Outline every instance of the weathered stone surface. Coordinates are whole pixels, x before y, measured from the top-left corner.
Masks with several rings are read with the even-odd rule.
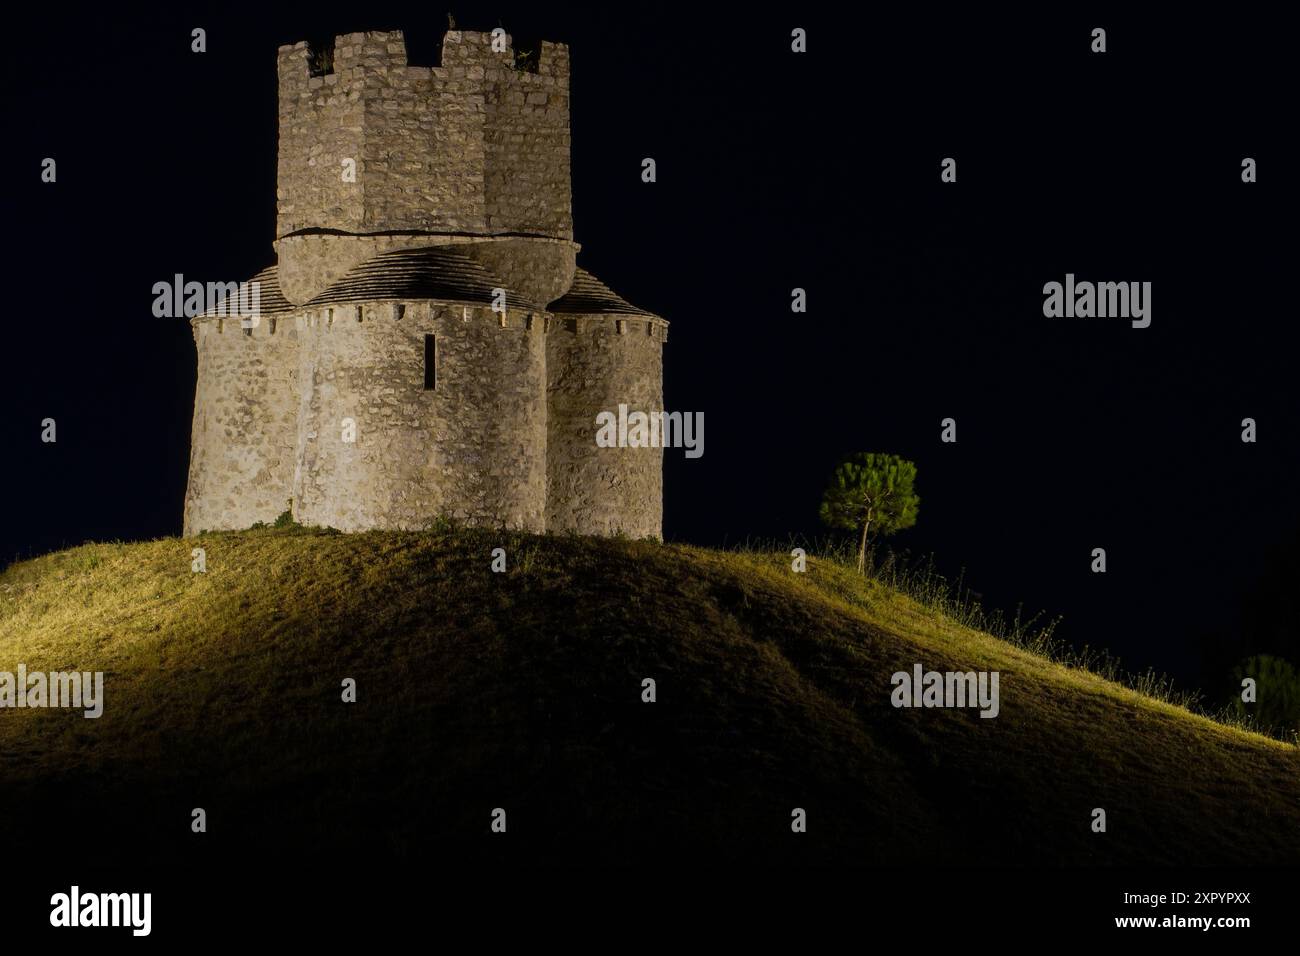
[[[246,336],[238,318],[197,319],[192,323],[198,355],[198,367],[189,480],[185,504],[184,527],[187,534],[201,530],[245,528],[258,521],[270,521],[290,507],[298,415],[298,343],[296,331],[277,316],[275,335],[270,334],[269,316]]]
[[[537,73],[513,69],[513,50],[492,52],[490,34],[452,31],[444,38],[442,67],[408,67],[401,32],[359,33],[335,38],[333,84],[322,90],[323,78],[311,76],[310,51],[305,42],[279,49],[278,250],[285,292],[291,301],[302,303],[377,250],[365,235],[384,232],[454,234],[479,237],[506,235],[572,240],[567,47],[543,43]],[[355,183],[343,177],[345,159],[356,163]],[[284,242],[307,233],[314,242]]]
[[[546,530],[605,535],[623,533],[633,537],[660,536],[662,523],[662,450],[655,448],[595,448],[596,415],[603,411],[616,412],[620,403],[641,411],[662,410],[662,321],[648,316],[607,315],[557,315],[547,336],[546,366],[548,386]]]
[[[407,304],[401,320],[394,320],[389,303],[365,302],[371,317],[319,319],[305,330],[299,375],[298,456],[293,482],[295,514],[301,523],[331,526],[346,531],[377,527],[415,529],[444,516],[471,523],[544,531],[546,435],[544,346],[540,326],[528,330],[524,314],[507,312],[505,328],[488,308],[424,301]],[[436,335],[437,388],[423,389],[424,335]],[[355,421],[355,442],[342,441],[344,419]]]
[[[234,318],[205,315],[192,320],[199,364],[184,532],[242,528],[291,510],[297,521],[345,529],[425,527],[444,516],[485,525],[598,534],[660,535],[662,518],[662,451],[596,447],[596,414],[626,404],[648,412],[662,409],[662,352],[667,323],[632,306],[575,265],[570,188],[567,47],[543,42],[533,72],[516,69],[513,51],[492,52],[489,34],[451,31],[438,68],[408,67],[401,32],[357,33],[335,38],[332,66],[303,42],[279,50],[280,140],[278,162],[276,266],[261,273],[263,319],[248,331]],[[426,335],[436,341],[436,387],[426,388]],[[492,309],[496,289],[505,290],[505,313]],[[355,183],[343,175],[345,159],[356,164]]]

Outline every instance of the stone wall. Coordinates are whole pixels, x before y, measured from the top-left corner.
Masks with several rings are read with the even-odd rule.
[[[464,253],[479,262],[490,273],[502,281],[505,287],[526,297],[529,301],[545,305],[560,297],[569,287],[574,275],[578,245],[570,241],[539,239],[508,239],[502,238],[487,242],[475,242],[458,247],[456,251]]]
[[[510,48],[494,53],[490,34],[452,31],[445,36],[439,68],[408,67],[402,33],[393,31],[337,36],[330,64],[316,63],[306,42],[280,48],[276,270],[267,275],[277,309],[246,336],[235,318],[202,317],[191,322],[199,355],[190,478],[185,507],[185,532],[245,528],[291,509],[298,522],[346,530],[425,527],[444,516],[475,524],[543,531],[659,536],[662,516],[662,451],[657,448],[597,448],[595,415],[626,404],[645,413],[662,410],[662,347],[667,323],[641,314],[575,266],[570,197],[568,48],[544,42],[523,70]],[[445,268],[468,286],[400,286],[387,259],[328,295],[320,296],[352,269],[382,252],[454,244],[489,274],[455,257],[442,257]],[[430,294],[484,298],[488,279],[508,288],[506,320],[481,303],[388,299],[405,288]],[[436,388],[425,388],[425,335],[437,337]],[[343,180],[344,159],[356,160],[356,182]],[[557,315],[540,310],[551,304],[580,314]],[[355,427],[354,441],[345,440],[345,419]]]
[[[436,68],[408,67],[401,32],[340,36],[335,51],[380,46],[387,49],[387,57],[368,64],[365,75],[365,135],[364,162],[357,178],[364,181],[366,215],[364,231],[390,230],[485,233],[486,229],[485,170],[485,86],[480,65],[476,71],[468,65]],[[449,34],[444,44],[454,43],[458,34]],[[350,58],[335,61],[346,65]]]
[[[486,164],[485,187],[488,231],[537,234],[572,239],[570,147],[569,63],[567,46],[542,42],[540,51],[527,51],[541,58],[537,74],[514,69],[503,55],[479,52],[485,34],[464,34],[459,48],[473,50],[475,59],[486,62],[484,95],[486,111],[484,134]]]
[[[663,320],[628,315],[564,316],[510,309],[505,319],[480,304],[376,301],[265,316],[247,336],[236,318],[194,320],[198,365],[190,475],[185,504],[184,532],[246,528],[258,521],[270,523],[288,508],[300,523],[345,529],[426,527],[442,515],[478,525],[603,535],[660,536],[662,521],[662,450],[651,448],[597,448],[596,413],[617,410],[620,402],[646,412],[662,410]],[[436,388],[424,388],[424,335],[436,336]],[[345,418],[355,423],[355,441],[344,441]]]
[[[247,528],[258,521],[271,522],[290,507],[298,420],[297,383],[299,352],[297,331],[281,317],[266,317],[246,336],[238,318],[205,318],[192,321],[198,361],[189,479],[185,498],[184,533]]]
[[[304,42],[279,49],[278,62],[279,90],[279,133],[277,155],[277,237],[307,228],[361,231],[365,220],[362,178],[358,169],[357,183],[343,182],[343,158],[360,161],[363,149],[366,73],[360,68],[340,70],[322,77],[310,77],[308,45]]]
[[[547,531],[598,535],[625,534],[635,537],[662,535],[662,450],[657,448],[600,448],[596,446],[596,415],[603,410],[617,414],[620,402],[643,412],[663,410],[662,381],[663,321],[642,316],[595,315],[553,317],[547,340]]]
[[[452,31],[444,36],[442,67],[409,67],[401,31],[346,34],[335,39],[332,73],[312,77],[310,48],[303,42],[279,49],[278,252],[285,295],[294,303],[303,303],[374,251],[365,240],[381,233],[405,233],[408,246],[419,233],[464,236],[525,235],[572,241],[568,50],[563,45],[544,43],[536,54],[536,73],[516,68],[513,50],[492,51],[490,34]],[[356,160],[356,182],[343,182],[343,159]]]
[[[294,482],[294,517],[302,523],[350,531],[368,528],[420,529],[443,515],[474,524],[542,531],[544,524],[546,415],[542,322],[517,311],[508,312],[504,329],[499,316],[486,307],[424,301],[412,303],[371,302],[301,314],[303,342],[299,397],[298,460]],[[432,391],[424,389],[424,335],[437,336],[437,383]],[[356,423],[355,442],[343,442],[343,423],[348,417]],[[401,318],[395,318],[395,305],[405,306]]]

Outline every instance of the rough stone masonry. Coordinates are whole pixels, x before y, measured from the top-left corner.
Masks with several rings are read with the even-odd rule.
[[[288,509],[299,523],[353,530],[423,528],[442,518],[486,526],[600,535],[660,536],[662,519],[662,449],[596,447],[596,414],[624,403],[648,411],[662,408],[662,350],[668,322],[631,305],[577,265],[571,213],[568,49],[552,42],[518,59],[507,35],[494,51],[492,34],[451,31],[444,37],[440,67],[409,66],[401,32],[349,33],[318,49],[302,42],[278,50],[279,120],[276,263],[254,277],[261,289],[261,314],[254,323],[210,312],[191,320],[199,360],[184,533],[270,523]]]

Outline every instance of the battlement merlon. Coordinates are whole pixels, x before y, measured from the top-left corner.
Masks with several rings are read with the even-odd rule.
[[[366,236],[406,237],[405,246],[425,245],[451,237],[536,239],[540,247],[524,256],[512,253],[508,266],[539,257],[553,261],[548,269],[534,263],[533,272],[549,278],[530,285],[539,299],[564,292],[574,268],[568,48],[561,44],[541,43],[539,56],[517,64],[509,35],[453,31],[445,34],[441,67],[410,67],[402,32],[349,33],[335,38],[333,48],[302,42],[279,49],[279,133],[277,147],[277,248],[284,294],[295,303],[309,299],[374,252]]]
[[[493,49],[493,34],[489,32],[449,31],[443,37],[441,67],[409,67],[403,32],[399,30],[354,33],[335,36],[331,50],[314,49],[306,40],[278,49],[278,69],[281,88],[304,86],[310,78],[331,75],[348,77],[357,75],[351,71],[421,70],[430,72],[435,78],[453,82],[465,79],[504,80],[510,74],[548,78],[557,86],[567,90],[570,67],[568,45],[542,40],[539,49],[518,52],[530,54],[526,70],[517,65],[513,38],[505,33],[497,44],[501,49]]]

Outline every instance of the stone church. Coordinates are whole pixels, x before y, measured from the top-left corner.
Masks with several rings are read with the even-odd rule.
[[[255,317],[240,320],[215,309],[191,319],[198,367],[184,533],[270,523],[288,509],[299,523],[341,529],[420,529],[444,518],[475,525],[597,535],[660,536],[662,512],[662,450],[596,446],[596,415],[624,404],[647,411],[662,409],[662,353],[668,322],[630,304],[576,264],[571,205],[568,48],[551,42],[517,54],[506,34],[450,31],[444,37],[440,66],[409,66],[401,32],[349,33],[317,47],[304,42],[280,48],[276,263],[255,276],[261,304]]]

